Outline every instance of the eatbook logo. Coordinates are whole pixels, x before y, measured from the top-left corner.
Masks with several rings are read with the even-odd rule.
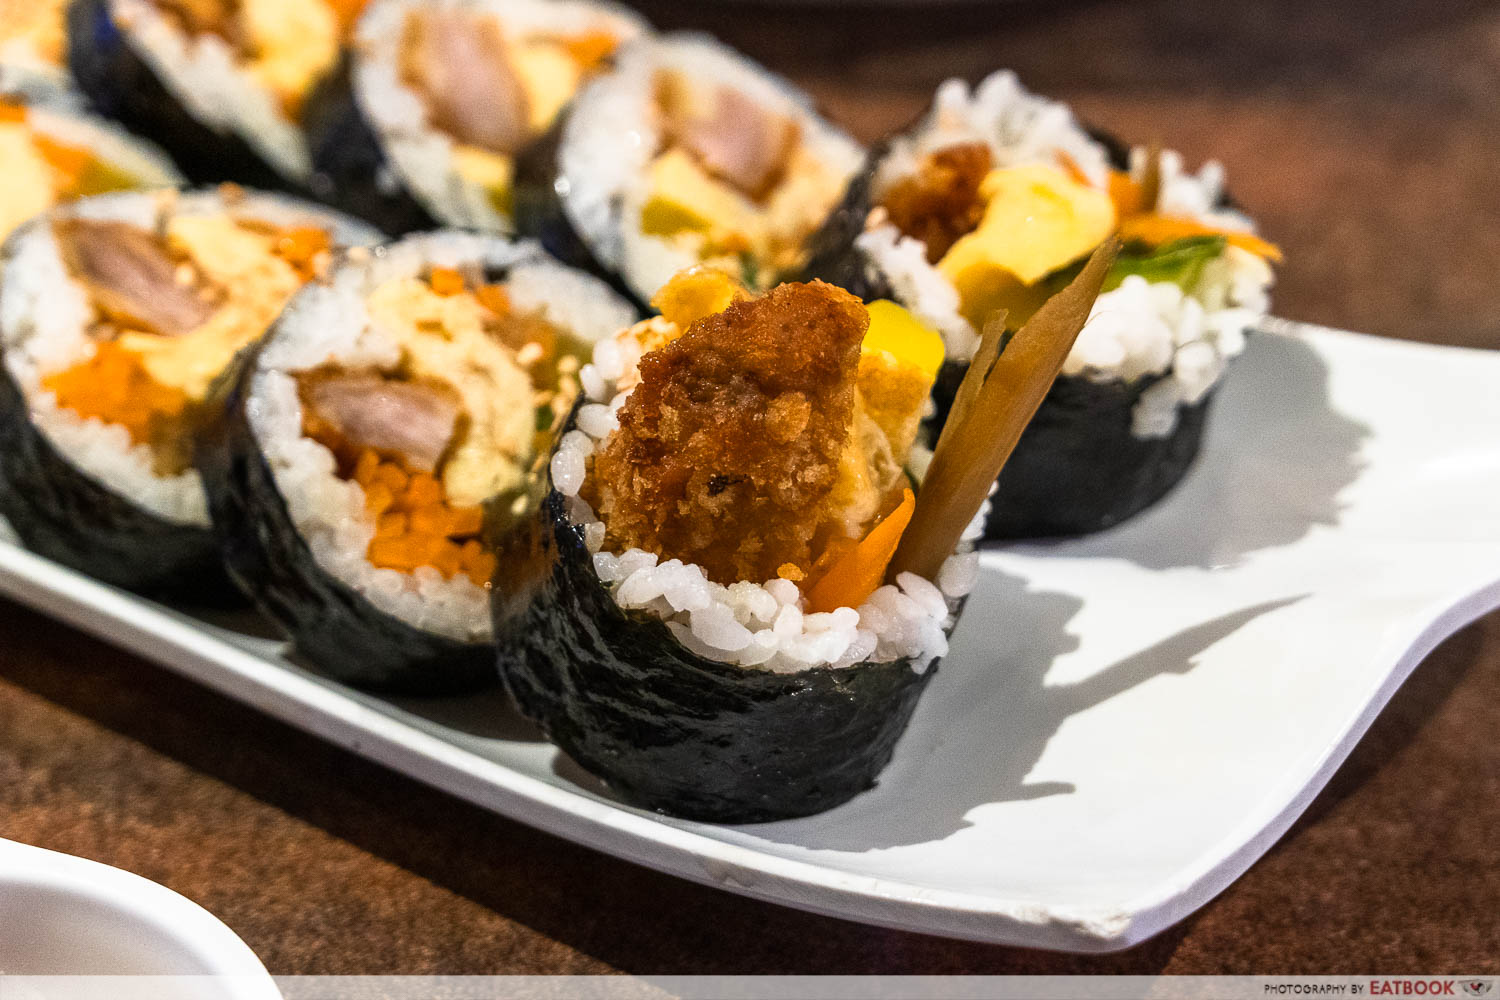
[[[1463,981],[1461,984],[1463,990],[1466,995],[1474,997],[1482,997],[1491,993],[1494,985],[1493,980],[1480,980],[1479,979]]]

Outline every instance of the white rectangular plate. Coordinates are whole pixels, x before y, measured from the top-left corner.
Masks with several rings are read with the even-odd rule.
[[[509,711],[500,695],[422,702],[360,695],[287,663],[279,642],[204,621],[103,586],[0,542],[0,591],[386,765],[493,810],[634,862],[759,898],[869,923],[1010,944],[1079,951],[1114,951],[1144,939],[1201,907],[1268,849],[1321,788],[1404,678],[1445,635],[1500,603],[1500,354],[1407,344],[1281,323],[1254,339],[1218,398],[1204,452],[1183,484],[1162,503],[1118,529],[1078,541],[994,550],[945,660],[880,786],[840,808],[807,820],[725,828],[667,819],[616,804]]]

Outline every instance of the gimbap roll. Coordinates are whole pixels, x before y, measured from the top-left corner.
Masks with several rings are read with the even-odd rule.
[[[0,510],[28,548],[107,582],[137,590],[205,597],[224,579],[200,481],[190,461],[209,385],[240,348],[261,335],[296,289],[325,271],[337,246],[370,240],[376,234],[327,211],[278,197],[231,190],[188,194],[173,191],[99,196],[59,207],[20,227],[5,243],[0,260]]]
[[[46,104],[37,105],[0,97],[0,163],[4,163],[4,183],[0,190],[0,240],[22,223],[58,204],[83,197],[133,189],[172,187],[181,179],[162,153],[111,125],[70,108]]]
[[[663,314],[598,345],[580,376],[588,395],[549,462],[549,486],[528,546],[494,596],[501,673],[515,701],[562,749],[633,804],[702,821],[752,822],[804,815],[834,806],[874,784],[934,670],[979,568],[971,546],[994,475],[1064,360],[1109,264],[1110,246],[1000,351],[1004,324],[989,324],[947,432],[930,454],[915,447],[919,421],[942,359],[941,339],[891,302],[866,307],[848,293],[821,282],[783,285],[753,299],[725,275],[695,270],[672,280],[656,300]]]
[[[1227,205],[1217,163],[1189,173],[1177,153],[1122,149],[1083,128],[1064,105],[1025,92],[1012,73],[1000,71],[971,91],[957,79],[944,83],[924,119],[877,150],[818,240],[812,273],[842,283],[866,297],[890,297],[906,306],[945,337],[950,365],[938,382],[939,423],[977,345],[985,317],[1003,308],[1017,327],[1109,236],[1118,233],[1125,245],[1059,379],[1001,477],[988,533],[992,538],[1074,535],[1110,526],[1160,498],[1182,476],[1196,454],[1211,391],[1243,344],[1245,332],[1266,314],[1276,248],[1253,234],[1250,220]]]
[[[413,693],[453,692],[496,681],[487,592],[496,562],[482,531],[484,504],[491,508],[488,529],[503,538],[511,521],[529,519],[539,469],[578,390],[579,354],[633,317],[629,307],[597,280],[560,265],[533,246],[453,231],[416,236],[341,263],[326,283],[305,288],[255,350],[245,353],[215,399],[216,416],[198,456],[230,573],[290,635],[301,655],[327,673],[350,684]]]
[[[617,47],[647,30],[636,14],[600,0],[377,0],[359,25],[346,68],[319,93],[307,118],[320,195],[394,233],[430,227],[433,219],[443,224],[498,233],[512,233],[512,192],[516,158],[546,132],[581,85],[608,65]]]
[[[281,188],[304,194],[311,172],[311,161],[299,123],[308,96],[339,64],[344,41],[365,0],[72,0],[68,13],[68,61],[78,88],[100,112],[162,145],[194,183],[230,181],[261,188]]]
[[[751,289],[763,290],[800,273],[807,261],[807,242],[836,204],[863,157],[859,146],[817,114],[806,96],[758,65],[701,35],[669,35],[636,43],[621,51],[614,67],[581,91],[550,142],[523,160],[517,182],[517,222],[523,232],[539,237],[551,252],[617,280],[643,303],[675,273],[686,267],[705,263],[733,274]]]

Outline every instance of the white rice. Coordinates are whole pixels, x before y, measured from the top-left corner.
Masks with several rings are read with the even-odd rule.
[[[27,39],[12,39],[5,43],[0,43],[0,94],[24,97],[28,100],[42,100],[82,107],[85,102],[71,89],[71,82],[65,67],[48,61],[37,52]]]
[[[226,205],[217,192],[158,192],[109,195],[81,200],[59,208],[22,226],[7,240],[0,254],[0,348],[7,371],[29,404],[32,421],[57,451],[76,467],[137,506],[169,522],[206,527],[210,523],[201,481],[195,469],[164,478],[153,471],[154,453],[148,445],[133,443],[127,429],[59,407],[54,394],[42,387],[43,377],[89,359],[96,347],[86,332],[93,316],[88,290],[67,271],[50,222],[67,217],[125,222],[151,229],[165,211],[177,216],[221,213]],[[371,230],[325,211],[274,195],[248,193],[234,205],[234,214],[261,219],[280,225],[317,225],[331,229],[337,243],[367,242],[376,236]]]
[[[568,499],[569,519],[582,526],[596,574],[622,608],[659,617],[686,648],[704,658],[780,673],[793,673],[816,667],[846,668],[862,662],[888,662],[908,658],[918,674],[946,652],[958,602],[974,588],[978,573],[978,556],[972,545],[981,535],[989,507],[988,501],[967,527],[957,551],[945,561],[935,583],[910,573],[901,573],[894,584],[881,585],[860,608],[841,608],[829,613],[809,613],[798,587],[788,580],[742,581],[726,587],[708,579],[700,567],[633,548],[618,553],[604,550],[605,527],[580,495],[594,450],[619,426],[616,415],[629,393],[616,393],[616,382],[640,360],[617,341],[599,341],[593,361],[579,372],[591,402],[580,409],[577,428],[563,436],[549,466],[554,487]]]
[[[1201,401],[1245,343],[1243,334],[1267,314],[1272,273],[1264,259],[1231,246],[1224,255],[1209,264],[1186,294],[1176,283],[1130,278],[1119,289],[1101,295],[1062,372],[1103,382],[1163,376],[1144,393],[1133,414],[1132,433],[1140,437],[1166,436],[1175,428],[1179,404]],[[914,133],[896,140],[874,178],[875,201],[890,184],[914,171],[921,155],[959,143],[987,142],[996,168],[1055,163],[1065,153],[1096,185],[1104,183],[1110,166],[1106,149],[1087,134],[1065,105],[1027,92],[1010,71],[1000,71],[985,79],[971,94],[963,82],[951,79],[939,87],[932,111]],[[887,279],[896,298],[943,336],[950,358],[970,358],[980,342],[977,330],[959,313],[959,295],[940,271],[926,260],[925,247],[887,223],[877,222],[854,242],[873,272]],[[1252,222],[1239,213],[1217,207],[1223,192],[1223,169],[1210,161],[1195,174],[1186,172],[1180,154],[1167,150],[1161,154],[1161,211],[1233,230],[1253,231]],[[1132,170],[1138,178],[1145,173],[1147,150],[1132,150]]]
[[[365,556],[376,525],[366,506],[362,487],[337,475],[335,457],[324,445],[302,435],[302,410],[294,375],[335,361],[345,367],[390,367],[399,362],[403,348],[397,336],[373,323],[365,305],[370,293],[390,281],[420,276],[433,266],[509,271],[502,284],[514,305],[522,309],[541,308],[549,321],[588,342],[608,336],[632,321],[631,310],[601,282],[553,262],[533,244],[448,231],[414,236],[368,254],[350,255],[324,284],[309,285],[293,299],[267,340],[252,380],[248,413],[251,427],[291,518],[321,568],[367,598],[378,609],[422,630],[464,641],[484,641],[491,635],[488,592],[461,574],[449,580],[429,566],[407,573],[373,566]]]
[[[691,80],[729,85],[762,107],[798,121],[803,141],[813,157],[844,178],[854,175],[863,159],[862,149],[848,136],[816,114],[808,97],[781,78],[705,35],[675,34],[636,42],[621,52],[615,68],[589,84],[579,95],[565,123],[559,148],[557,191],[569,222],[604,268],[620,275],[640,299],[647,300],[678,271],[698,263],[696,256],[667,239],[642,233],[641,214],[648,195],[645,171],[660,150],[661,138],[653,110],[655,76],[661,69],[676,70]]]
[[[646,33],[646,23],[632,11],[593,0],[420,0],[374,0],[362,17],[355,33],[352,83],[357,106],[377,135],[394,171],[428,212],[444,224],[506,234],[514,230],[513,221],[496,208],[486,187],[465,179],[456,169],[453,138],[430,123],[423,98],[400,79],[401,45],[406,15],[418,6],[494,15],[501,23],[507,36],[522,36],[544,31],[570,35],[596,30],[612,30],[623,42]]]
[[[236,50],[224,39],[211,33],[190,36],[152,0],[108,0],[109,11],[133,51],[144,61],[171,96],[183,106],[195,120],[219,132],[237,135],[278,172],[295,181],[307,181],[313,166],[300,126],[286,115],[274,93],[240,65]]]

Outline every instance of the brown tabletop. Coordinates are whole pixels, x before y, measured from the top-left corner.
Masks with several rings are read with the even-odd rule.
[[[1500,973],[1500,614],[1455,634],[1420,666],[1313,807],[1266,857],[1201,912],[1142,946],[1114,956],[1078,957],[972,944],[876,929],[761,904],[650,872],[504,820],[387,771],[12,604],[0,603],[0,835],[118,865],[175,888],[225,919],[277,974],[408,973],[1141,973]],[[1288,254],[1276,300],[1279,314],[1389,336],[1497,349],[1500,335],[1500,7],[1478,0],[1205,3],[1201,0],[888,8],[773,6],[702,2],[647,5],[659,25],[707,28],[804,84],[863,140],[915,115],[941,78],[1012,66],[1032,88],[1072,101],[1084,116],[1135,140],[1163,139],[1195,161],[1212,156],[1225,162],[1234,192]]]

